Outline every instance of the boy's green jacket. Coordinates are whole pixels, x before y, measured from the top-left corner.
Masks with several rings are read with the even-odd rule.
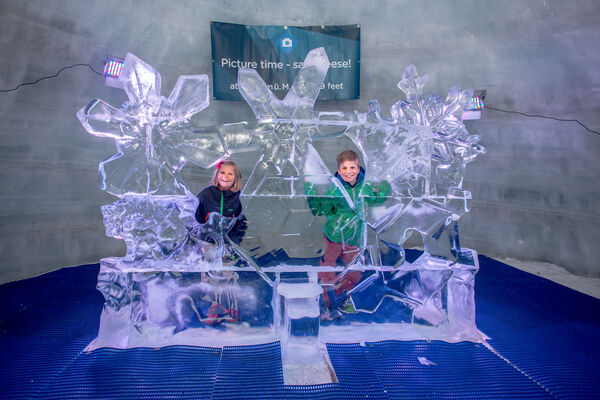
[[[365,205],[374,206],[383,204],[391,193],[391,186],[387,181],[383,181],[378,184],[364,181],[364,169],[362,168],[353,187],[341,178],[337,172],[335,176],[340,181],[354,207],[352,207],[337,185],[331,185],[323,195],[318,196],[314,185],[309,182],[304,183],[305,194],[307,195],[307,201],[313,215],[326,215],[327,221],[323,227],[323,233],[328,240],[338,243],[344,243],[364,249],[366,235],[365,228]]]

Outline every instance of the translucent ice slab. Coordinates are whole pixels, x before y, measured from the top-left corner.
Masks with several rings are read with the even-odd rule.
[[[479,264],[469,266],[423,256],[413,264],[405,263],[399,268],[352,268],[363,273],[365,277],[349,294],[357,313],[339,312],[335,317],[324,317],[324,305],[314,276],[319,272],[342,271],[343,267],[322,267],[311,265],[280,265],[264,268],[263,272],[272,279],[273,287],[250,267],[222,266],[219,270],[205,264],[194,267],[173,265],[170,271],[159,271],[140,263],[134,269],[117,258],[102,259],[98,285],[106,300],[102,315],[98,337],[89,348],[109,347],[126,348],[142,346],[153,347],[180,344],[215,346],[255,344],[281,340],[288,358],[303,361],[314,357],[315,351],[326,342],[346,342],[425,339],[450,341],[483,340],[475,325],[474,278]]]

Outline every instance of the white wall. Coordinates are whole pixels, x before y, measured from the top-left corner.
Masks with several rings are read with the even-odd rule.
[[[443,96],[452,85],[488,90],[487,104],[500,108],[576,119],[600,131],[600,6],[596,1],[434,1],[376,0],[359,2],[282,0],[177,1],[89,0],[20,1],[0,0],[0,89],[56,73],[62,66],[87,62],[99,70],[106,55],[123,56],[130,51],[161,71],[164,94],[168,94],[180,74],[211,73],[209,20],[249,24],[300,25],[361,24],[361,100],[320,104],[321,108],[365,111],[368,100],[377,97],[384,109],[403,97],[396,87],[405,66],[413,62],[421,73],[431,75],[426,89]],[[115,153],[114,141],[88,136],[75,117],[75,112],[96,96],[116,106],[125,100],[123,92],[105,86],[103,80],[84,66],[62,72],[61,76],[0,95],[0,204],[0,239],[2,254],[0,282],[25,278],[64,266],[96,262],[102,257],[124,254],[124,244],[105,236],[99,207],[115,198],[95,188],[98,163]],[[489,153],[471,164],[463,186],[473,192],[473,209],[460,223],[462,245],[489,256],[539,260],[559,264],[580,275],[600,277],[600,215],[600,135],[591,133],[574,123],[535,119],[488,110],[481,121],[467,122],[471,133],[481,135]],[[215,101],[195,119],[205,125],[254,118],[247,105]],[[185,180],[194,192],[204,185],[207,172],[186,167]]]

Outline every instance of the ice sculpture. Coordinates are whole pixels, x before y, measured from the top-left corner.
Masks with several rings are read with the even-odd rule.
[[[238,87],[257,118],[253,121],[197,128],[188,119],[208,106],[208,80],[205,75],[181,76],[168,99],[160,95],[160,75],[148,64],[128,53],[120,78],[129,100],[117,109],[97,98],[76,114],[89,134],[116,139],[118,153],[100,164],[99,187],[120,198],[115,203],[102,207],[107,235],[126,240],[127,256],[102,259],[98,287],[106,299],[97,340],[89,348],[149,346],[180,344],[215,346],[261,343],[281,339],[287,360],[315,363],[319,342],[403,339],[481,340],[474,321],[474,276],[478,268],[476,252],[459,247],[457,220],[469,210],[470,193],[461,188],[465,165],[484,152],[477,136],[470,136],[462,123],[461,113],[469,107],[471,92],[452,88],[445,100],[422,94],[427,77],[420,77],[413,65],[406,68],[398,86],[407,97],[392,106],[390,117],[384,117],[376,100],[371,101],[368,112],[318,112],[313,108],[330,61],[321,47],[310,52],[285,99],[279,100],[254,70],[239,69]],[[350,138],[362,155],[368,182],[389,184],[391,191],[377,205],[363,201],[364,192],[357,199],[339,198],[355,211],[354,219],[363,227],[360,256],[347,266],[319,266],[323,218],[312,214],[306,198],[330,196],[329,188],[341,185],[313,145],[313,140],[331,140],[344,135]],[[187,161],[206,168],[233,154],[263,149],[241,192],[248,228],[242,242],[232,240],[227,233],[238,220],[212,214],[207,224],[197,224],[193,215],[197,202],[178,174]],[[338,280],[351,271],[360,271],[361,281],[342,296],[353,305],[357,313],[339,314],[337,319],[319,319],[322,288],[318,272],[338,272]],[[423,236],[424,254],[413,263],[406,262],[402,245],[413,230]]]

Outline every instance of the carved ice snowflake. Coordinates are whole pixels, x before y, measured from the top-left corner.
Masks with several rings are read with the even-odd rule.
[[[100,164],[99,173],[99,187],[118,197],[128,194],[141,194],[172,195],[189,193],[180,178],[179,173],[187,160],[206,167],[224,155],[225,150],[216,133],[207,133],[204,138],[200,138],[192,132],[187,122],[190,117],[208,106],[208,75],[194,75],[180,76],[170,96],[166,98],[160,94],[161,84],[161,75],[149,65],[134,55],[129,53],[126,58],[119,79],[123,86],[129,100],[118,109],[99,99],[94,99],[76,114],[88,133],[102,137],[109,137],[115,139],[118,153]],[[212,144],[212,149],[204,152],[198,145],[199,140]]]

